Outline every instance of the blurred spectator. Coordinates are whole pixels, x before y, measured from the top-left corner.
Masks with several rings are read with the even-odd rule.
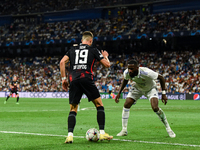
[[[162,54],[156,52],[152,53],[146,52],[141,53],[138,55],[134,54],[130,57],[139,60],[140,66],[148,67],[159,73],[163,74],[166,80],[167,92],[174,93],[194,93],[200,91],[200,50],[196,50],[192,51],[188,51],[167,53],[165,52]],[[61,58],[57,57],[44,57],[28,58],[17,58],[13,59],[9,58],[0,58],[1,65],[0,78],[1,85],[0,86],[1,91],[8,91],[8,88],[13,76],[18,76],[18,80],[20,81],[20,90],[23,91],[42,92],[48,91],[52,92],[59,91],[63,91],[62,89],[60,76],[59,69],[59,62]],[[111,66],[109,70],[105,70],[100,63],[96,63],[94,67],[94,75],[95,83],[100,92],[108,92],[108,85],[109,83],[113,85],[112,92],[118,92],[123,79],[123,72],[127,67],[125,63],[128,58],[124,55],[123,57],[119,57],[114,59],[110,59],[111,63]],[[127,92],[129,89],[131,84],[135,84],[133,82],[129,82],[125,88],[123,92]],[[160,84],[157,81],[158,91],[161,92]],[[109,56],[112,57],[112,54]]]
[[[96,8],[94,7],[110,6],[124,4],[129,4],[134,2],[131,0],[122,1],[112,0],[107,1],[107,0],[63,0],[41,0],[43,1],[37,0],[16,0],[12,1],[8,0],[1,0],[0,7],[1,10],[0,15],[7,15],[26,14],[42,12],[47,12],[65,10],[70,10],[85,9]]]
[[[88,30],[92,31],[95,36],[106,36],[110,35],[114,36],[126,34],[126,35],[130,34],[145,33],[155,33],[175,31],[185,31],[200,30],[200,10],[191,11],[171,12],[162,13],[158,14],[150,14],[146,16],[137,15],[137,11],[130,9],[126,8],[120,9],[119,7],[117,16],[109,17],[106,19],[101,18],[97,19],[80,20],[61,22],[48,23],[44,23],[38,22],[38,17],[24,17],[15,19],[13,23],[8,26],[1,26],[0,29],[1,32],[0,37],[0,42],[21,41],[40,40],[57,39],[79,38],[82,32]]]

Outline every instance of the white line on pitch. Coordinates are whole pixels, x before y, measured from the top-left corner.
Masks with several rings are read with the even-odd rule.
[[[6,111],[1,110],[0,112],[50,112],[54,111],[52,112],[61,111],[67,111],[65,110],[4,110]]]
[[[134,140],[118,139],[114,139],[112,140],[119,141],[131,142],[140,143],[154,144],[167,145],[172,145],[181,146],[196,147],[200,147],[200,145],[187,144],[175,143],[158,142],[144,141]],[[21,134],[32,135],[47,136],[53,136],[60,137],[64,137],[67,135],[61,135],[49,134],[33,133],[22,132],[8,131],[0,131],[0,133],[4,133],[17,134]],[[75,136],[73,137],[80,138],[84,138],[84,136]]]
[[[65,110],[0,110],[0,112],[50,112],[63,111],[67,111]],[[94,110],[96,111],[96,108],[94,107],[84,107],[86,108],[81,108],[80,110],[84,111],[87,110],[91,110],[89,111]],[[147,110],[148,109],[149,110],[153,108],[136,107],[138,108],[135,107],[131,110]],[[119,106],[109,106],[110,107],[105,109],[109,110],[111,107],[114,108],[118,108]],[[167,109],[172,109],[170,108],[164,108]]]
[[[16,134],[20,134],[33,135],[47,136],[51,136],[62,137],[66,137],[66,135],[61,135],[49,134],[35,133],[19,132],[11,131],[0,131],[0,133],[7,133]],[[73,137],[84,138],[84,136],[83,136],[75,136]]]

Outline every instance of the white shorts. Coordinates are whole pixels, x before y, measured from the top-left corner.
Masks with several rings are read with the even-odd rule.
[[[129,97],[135,100],[135,104],[137,100],[140,99],[141,96],[143,95],[148,98],[150,102],[151,98],[155,97],[155,98],[159,99],[157,90],[155,89],[157,88],[153,88],[149,91],[145,92],[146,91],[141,91],[137,89],[133,86],[130,90],[127,96],[127,99]]]

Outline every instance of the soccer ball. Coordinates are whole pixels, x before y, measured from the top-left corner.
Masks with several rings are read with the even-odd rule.
[[[89,141],[97,142],[99,140],[100,134],[98,130],[94,128],[89,129],[86,133],[86,139]]]

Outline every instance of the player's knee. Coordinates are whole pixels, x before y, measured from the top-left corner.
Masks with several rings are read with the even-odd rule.
[[[124,108],[130,108],[132,105],[128,103],[124,103]]]
[[[126,99],[126,100],[124,104],[124,108],[129,108],[134,104],[135,100],[131,99]]]
[[[72,111],[77,112],[78,106],[78,104],[70,104],[70,112],[74,112]]]
[[[153,111],[156,112],[160,109],[159,108],[158,106],[152,106]]]
[[[154,112],[157,112],[159,110],[158,103],[158,99],[154,97],[152,98],[151,99],[151,105]]]
[[[96,108],[99,107],[103,107],[103,103],[102,102],[101,97],[98,98],[92,101]]]

